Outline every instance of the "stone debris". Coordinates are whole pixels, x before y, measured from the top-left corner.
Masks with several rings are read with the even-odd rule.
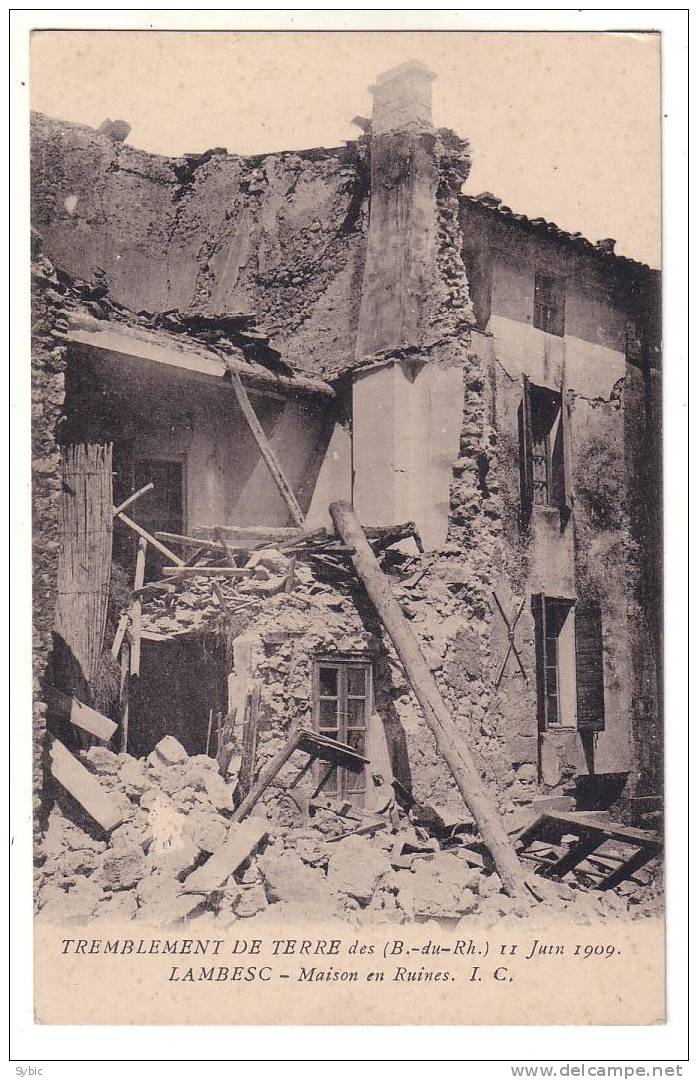
[[[202,916],[217,919],[223,929],[242,919],[284,918],[300,921],[335,917],[363,924],[437,921],[451,926],[475,916],[486,925],[528,917],[536,906],[512,900],[502,892],[500,881],[469,836],[435,837],[420,821],[443,833],[444,819],[431,808],[413,807],[409,817],[393,800],[381,816],[337,799],[316,800],[298,821],[282,824],[272,802],[238,824],[232,821],[234,784],[222,781],[214,760],[203,755],[189,756],[178,741],[167,736],[146,761],[95,746],[81,753],[81,765],[123,809],[124,821],[107,835],[72,819],[73,811],[58,800],[50,813],[35,872],[38,919],[78,926],[92,920],[135,920],[159,927],[173,927]],[[591,890],[581,872],[560,883],[536,877],[537,894],[548,907],[566,910],[576,923],[654,914],[661,902],[661,884],[647,867],[641,883],[632,879],[610,893]],[[534,857],[543,858],[551,845],[535,845]]]

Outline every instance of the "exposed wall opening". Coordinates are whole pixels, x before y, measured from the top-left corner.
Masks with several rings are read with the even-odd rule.
[[[535,277],[533,323],[534,327],[548,333],[558,336],[564,336],[565,330],[565,287],[563,278],[538,271]]]

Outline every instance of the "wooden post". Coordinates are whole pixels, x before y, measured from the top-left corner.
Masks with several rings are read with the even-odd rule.
[[[129,703],[130,643],[127,635],[124,639],[121,647],[120,668],[120,694],[119,698],[121,719],[121,752],[126,753],[128,749]]]
[[[343,502],[333,502],[329,509],[335,528],[346,545],[355,549],[351,561],[395,647],[439,749],[449,767],[461,794],[477,825],[483,840],[491,854],[504,887],[510,896],[523,897],[525,893],[525,875],[496,810],[489,799],[470,754],[454,724],[430,669],[425,660],[418,642],[392,592],[350,504]]]
[[[130,622],[131,630],[130,663],[130,676],[139,676],[140,672],[141,638],[141,619],[142,603],[138,591],[143,588],[145,572],[147,547],[147,542],[143,537],[139,538],[134,581],[134,591],[137,595],[132,605]]]
[[[231,384],[239,406],[249,426],[253,436],[275,482],[294,520],[299,527],[304,525],[304,516],[291,487],[284,474],[275,453],[270,444],[260,424],[239,374],[229,369]]]

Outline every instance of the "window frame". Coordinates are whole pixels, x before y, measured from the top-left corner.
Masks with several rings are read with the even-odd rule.
[[[571,512],[573,503],[571,448],[571,419],[570,400],[563,374],[559,390],[533,383],[526,373],[522,373],[522,397],[518,412],[521,503],[521,520],[524,527],[528,522],[535,506],[556,509],[567,515]],[[534,401],[545,396],[550,398],[549,406],[554,410],[553,418],[543,438],[534,440],[537,416],[534,412]],[[535,446],[542,443],[544,447],[546,479],[545,484],[545,499],[536,499],[536,487]]]
[[[561,337],[565,336],[565,308],[566,294],[564,278],[554,273],[542,269],[536,271],[534,281],[533,316],[533,326],[542,332]]]
[[[369,725],[373,709],[373,665],[370,657],[353,655],[327,656],[313,657],[312,698],[312,720],[314,729],[358,750],[366,757]],[[327,796],[350,799],[358,804],[362,803],[367,791],[366,767],[356,771],[336,765],[322,785],[322,791]],[[336,694],[321,693],[321,671],[324,667],[336,671]],[[364,701],[363,724],[349,723],[350,701]],[[323,701],[336,701],[336,726],[330,726],[321,715]],[[349,671],[363,671],[363,694],[350,693]],[[318,761],[316,769],[318,783],[328,773],[327,763]],[[356,747],[351,739],[358,734],[362,737]]]
[[[560,641],[562,632],[569,618],[574,619],[575,601],[569,598],[548,596],[544,592],[531,595],[531,604],[534,617],[535,631],[536,678],[538,709],[538,727],[540,732],[568,731],[577,729],[576,703],[573,717],[569,718],[561,707],[562,698],[560,670]],[[576,701],[576,659],[574,665],[575,690],[574,695],[567,694],[568,706],[572,698]],[[551,672],[554,672],[555,689],[551,694]],[[554,642],[554,660],[552,654],[551,642]],[[572,623],[568,628],[568,633],[574,630]]]

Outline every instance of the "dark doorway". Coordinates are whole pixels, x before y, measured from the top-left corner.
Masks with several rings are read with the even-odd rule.
[[[145,459],[125,457],[117,464],[114,482],[116,504],[149,483],[153,482],[153,490],[144,495],[127,513],[151,534],[161,531],[182,534],[185,524],[185,460]],[[118,538],[115,530],[115,557],[127,568],[134,566],[136,538],[125,529],[120,529]],[[152,580],[162,576],[162,567],[167,564],[167,559],[149,545],[147,552],[145,580]]]

